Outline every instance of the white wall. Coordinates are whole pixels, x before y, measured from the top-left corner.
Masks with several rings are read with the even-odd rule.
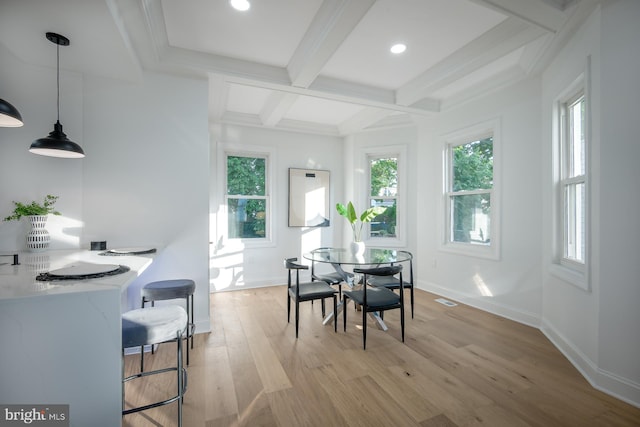
[[[599,235],[600,187],[600,117],[601,113],[600,40],[600,13],[598,9],[584,24],[545,71],[542,77],[542,90],[541,107],[543,118],[541,139],[543,150],[543,214],[544,221],[542,237],[543,241],[543,329],[549,337],[584,370],[590,365],[595,366],[598,360],[598,300],[600,285],[597,279],[600,262],[599,253],[603,251]],[[587,68],[587,57],[591,57],[591,85],[589,89],[592,113],[591,128],[591,163],[592,171],[590,175],[592,208],[591,213],[592,252],[591,261],[591,291],[587,292],[570,283],[563,281],[551,272],[553,256],[553,215],[554,203],[552,128],[553,107],[557,100]]]
[[[640,249],[640,227],[637,213],[640,209],[640,195],[635,187],[640,180],[640,173],[637,165],[640,149],[637,138],[640,128],[637,118],[637,108],[640,95],[640,60],[636,54],[640,37],[640,2],[629,0],[604,3],[601,10],[597,9],[545,72],[543,79],[543,134],[546,177],[550,176],[551,148],[549,142],[551,134],[550,111],[554,98],[582,72],[589,56],[591,75],[589,88],[591,101],[591,172],[589,177],[591,188],[590,232],[591,236],[590,289],[586,291],[563,281],[549,272],[551,256],[551,180],[545,178],[544,195],[545,206],[544,245],[544,297],[543,330],[582,372],[594,386],[640,406],[640,313],[640,265],[637,260]]]
[[[638,108],[640,97],[640,55],[637,55],[640,38],[640,2],[629,0],[604,4],[602,12],[602,86],[601,179],[601,188],[606,190],[601,192],[600,233],[602,247],[609,250],[601,251],[600,291],[599,368],[608,377],[621,378],[633,383],[633,400],[640,406],[640,288],[640,219],[640,193],[637,187],[640,182],[640,154]],[[629,397],[630,391],[623,387],[621,391]]]
[[[342,218],[331,208],[330,227],[288,227],[288,171],[289,167],[328,170],[331,178],[330,193],[331,206],[342,199],[344,185],[342,167],[342,138],[287,132],[249,127],[227,125],[215,128],[211,138],[211,201],[211,241],[217,243],[211,246],[210,274],[212,291],[232,290],[286,283],[286,271],[283,267],[283,258],[288,257],[297,257],[303,262],[302,254],[320,246],[331,246],[337,244],[340,230],[335,225]],[[272,198],[275,242],[270,247],[246,248],[231,241],[220,240],[225,224],[219,223],[217,212],[223,208],[224,192],[223,174],[218,172],[218,144],[243,144],[273,151],[274,184]]]
[[[157,246],[163,249],[148,271],[129,287],[129,303],[131,308],[139,307],[139,289],[145,283],[156,280],[179,278],[191,278],[196,282],[195,311],[198,331],[209,331],[208,276],[208,224],[209,140],[207,110],[208,88],[206,80],[193,80],[145,73],[143,82],[130,84],[97,78],[86,78],[84,109],[85,122],[84,197],[83,211],[85,223],[83,245],[87,246],[91,240],[107,240],[108,247]]]
[[[14,105],[20,112],[25,123],[21,128],[0,128],[0,219],[8,216],[14,208],[12,201],[29,203],[33,200],[41,202],[47,194],[58,195],[59,199],[55,206],[63,216],[50,216],[47,226],[52,238],[51,249],[78,248],[82,224],[83,180],[83,162],[72,159],[60,159],[35,155],[27,151],[34,140],[47,136],[52,130],[57,118],[56,103],[56,74],[55,63],[49,68],[29,66],[21,62],[0,45],[0,96]],[[60,121],[69,139],[84,146],[83,119],[82,76],[60,70]],[[25,235],[28,230],[27,219],[19,221],[0,222],[0,251],[25,250]]]
[[[417,212],[420,217],[417,227],[419,237],[417,262],[420,273],[418,280],[419,287],[537,327],[542,310],[540,262],[541,245],[540,142],[539,80],[532,79],[450,111],[442,112],[432,119],[424,119],[421,123],[418,146],[417,199]],[[440,250],[441,231],[444,209],[442,200],[444,135],[487,121],[498,121],[500,138],[499,151],[495,151],[495,165],[501,176],[496,178],[495,186],[500,196],[501,206],[492,205],[492,210],[500,212],[500,257],[496,260],[454,254]]]
[[[31,141],[46,135],[52,130],[56,112],[55,69],[43,69],[22,63],[0,46],[0,93],[20,110],[26,124],[21,128],[0,128],[0,211],[3,218],[12,210],[12,200],[27,201],[39,199],[50,193],[60,196],[57,206],[64,216],[50,216],[48,229],[52,235],[51,249],[70,248],[88,248],[91,240],[107,240],[108,248],[153,245],[163,249],[154,264],[129,288],[129,307],[139,307],[139,287],[150,281],[180,277],[193,278],[197,284],[195,313],[198,332],[209,330],[208,249],[209,139],[207,117],[208,82],[149,74],[144,74],[144,81],[134,84],[87,77],[61,71],[61,121],[68,136],[83,147],[87,157],[79,160],[53,158],[34,155],[27,151]],[[23,250],[26,223],[2,222],[0,226],[0,251]]]

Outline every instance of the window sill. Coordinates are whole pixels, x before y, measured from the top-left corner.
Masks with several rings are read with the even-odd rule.
[[[565,282],[575,286],[582,290],[587,292],[591,292],[589,278],[584,272],[575,270],[561,264],[552,263],[549,268],[550,273],[557,278]]]
[[[365,240],[365,245],[369,247],[384,248],[402,248],[406,246],[405,242],[395,238],[373,238]]]
[[[276,245],[274,241],[268,240],[259,240],[259,241],[251,239],[229,239],[225,241],[225,245],[226,249],[239,250],[247,249],[260,248],[275,247]]]
[[[448,243],[440,245],[439,250],[446,252],[465,256],[469,256],[497,261],[501,258],[496,247],[467,244],[463,243]]]

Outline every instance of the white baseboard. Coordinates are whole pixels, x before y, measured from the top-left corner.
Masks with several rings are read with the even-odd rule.
[[[450,290],[429,282],[418,282],[417,287],[424,290],[453,300],[539,329],[585,378],[594,388],[632,405],[640,408],[640,385],[602,369],[601,369],[580,351],[576,348],[548,323],[535,314],[525,312],[473,296]]]
[[[519,310],[500,304],[488,299],[481,299],[475,296],[471,296],[442,287],[430,282],[418,282],[417,287],[426,291],[449,298],[456,301],[503,317],[532,327],[539,328],[540,322],[539,316],[535,314]]]
[[[542,326],[540,329],[543,333],[554,345],[576,368],[594,388],[632,405],[636,407],[640,408],[640,385],[621,377],[600,368],[578,349],[573,346],[570,341],[566,340],[552,325],[543,320]]]

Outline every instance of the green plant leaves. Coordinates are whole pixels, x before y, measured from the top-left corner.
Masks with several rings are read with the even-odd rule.
[[[29,204],[13,201],[15,206],[12,214],[3,219],[4,221],[19,220],[22,216],[45,215],[50,214],[57,215],[61,215],[61,213],[55,210],[54,206],[59,196],[47,195],[42,204],[33,201]]]

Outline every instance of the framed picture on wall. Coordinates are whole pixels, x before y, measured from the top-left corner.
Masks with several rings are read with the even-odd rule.
[[[330,225],[330,172],[325,170],[320,170],[289,168],[289,204],[288,225],[291,227],[326,227]]]

